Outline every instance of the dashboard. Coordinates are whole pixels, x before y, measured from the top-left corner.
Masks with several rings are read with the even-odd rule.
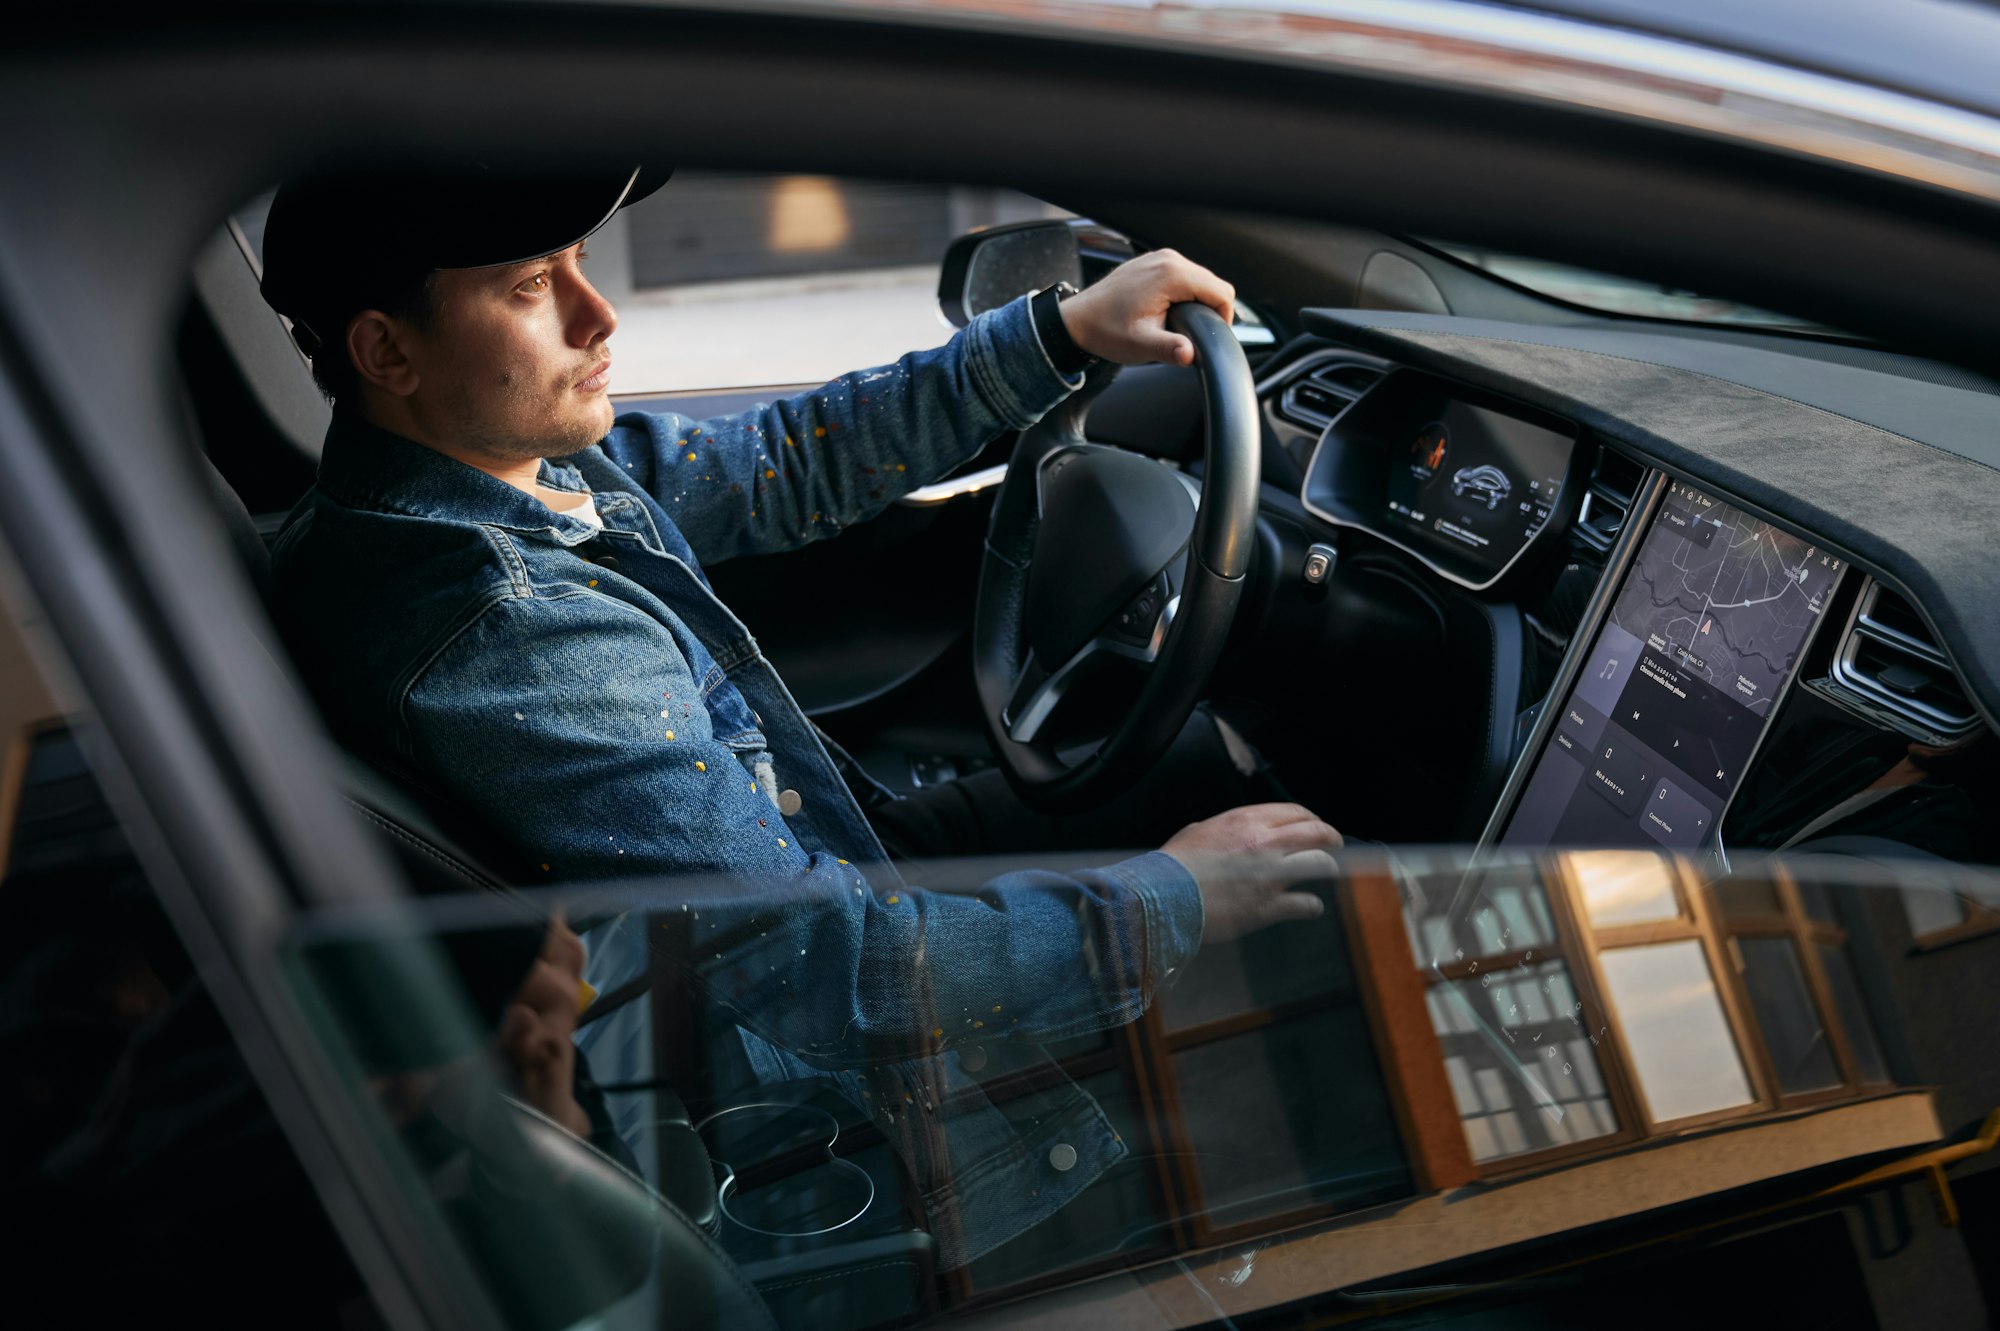
[[[1522,670],[1474,669],[1465,634],[1450,632],[1404,653],[1413,705],[1383,727],[1430,748],[1455,744],[1450,728],[1476,726],[1483,691],[1488,731],[1510,733],[1486,751],[1480,840],[1485,846],[1621,846],[1709,853],[1817,845],[1830,836],[1890,834],[1897,845],[1954,860],[1993,863],[2000,852],[1979,811],[2000,794],[2000,772],[1975,683],[1985,642],[1961,628],[1963,573],[1905,538],[1912,496],[1900,492],[1886,522],[1849,508],[1825,518],[1854,486],[1828,483],[1825,450],[1788,472],[1773,456],[1796,451],[1800,423],[1822,428],[1830,409],[1789,384],[1751,388],[1756,414],[1792,414],[1790,433],[1766,435],[1761,467],[1747,467],[1735,440],[1702,434],[1698,403],[1666,400],[1666,389],[1706,388],[1717,417],[1745,436],[1745,387],[1715,376],[1717,347],[1694,344],[1695,372],[1663,384],[1658,359],[1615,345],[1580,376],[1574,348],[1546,349],[1450,318],[1336,311],[1321,323],[1342,344],[1304,352],[1260,383],[1273,432],[1303,473],[1297,501],[1312,530],[1333,530],[1342,561],[1369,572],[1375,598],[1416,589],[1448,619],[1463,602],[1496,627],[1481,650],[1524,658]],[[2000,397],[1948,387],[1898,385],[1905,426],[1913,395],[2000,419]],[[1919,459],[1938,474],[1898,480],[2000,489],[1987,458],[1937,469],[1934,444]],[[1662,412],[1682,416],[1677,440],[1656,428]],[[1892,432],[1845,416],[1850,436]],[[1909,810],[1944,811],[1913,832]],[[1517,639],[1500,630],[1514,613],[1525,628]],[[1854,388],[1855,370],[1824,377]]]

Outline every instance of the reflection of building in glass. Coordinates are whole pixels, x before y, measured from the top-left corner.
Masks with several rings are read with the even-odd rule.
[[[2000,935],[1954,957],[1913,939],[1899,891],[1860,888],[1771,866],[1706,883],[1689,863],[1644,852],[1597,851],[1519,858],[1467,874],[1460,855],[1401,855],[1396,876],[1357,877],[1343,892],[1360,990],[1414,1184],[1411,1200],[1329,1224],[1311,1252],[1357,1282],[1509,1254],[1496,1270],[1515,1281],[1539,1268],[1564,1269],[1608,1228],[1680,1207],[1675,1235],[1720,1237],[1752,1215],[1781,1226],[1746,1244],[1813,1252],[1813,1262],[1870,1273],[1840,1297],[1870,1302],[1885,1326],[1899,1321],[1898,1276],[1857,1255],[1880,1204],[1956,1246],[1961,1200],[1972,1197],[1985,1217],[2000,1195],[2000,1171],[1978,1126],[2000,1103],[1990,1041],[1951,1041],[1950,984],[1967,983]],[[1972,1273],[1992,1231],[1974,1230],[1936,1278],[1946,1300],[1977,1300]],[[1955,897],[1969,914],[1978,898],[1959,869]],[[1956,970],[1939,986],[1924,970],[1950,958]],[[1992,993],[1990,974],[1964,992]]]
[[[1872,1094],[1886,1088],[1889,1076],[1829,890],[1779,873],[1702,887],[1677,860],[1649,852],[1577,852],[1543,863],[1522,860],[1461,883],[1455,869],[1415,876],[1406,917],[1415,966],[1473,1166],[1519,1169],[1716,1123]],[[1435,1170],[1454,1178],[1468,1169],[1448,1153]],[[1593,1086],[1601,1074],[1604,1088],[1579,1098],[1586,1077]]]
[[[1204,957],[1133,1027],[1076,1043],[1063,1064],[1103,1105],[1134,1150],[1116,1185],[1064,1211],[971,1270],[975,1290],[1064,1273],[1064,1278],[1194,1248],[1216,1252],[1282,1230],[1281,1248],[1257,1257],[1260,1274],[1283,1262],[1316,1287],[1407,1283],[1407,1272],[1472,1265],[1504,1281],[1571,1266],[1603,1244],[1725,1240],[1746,1261],[1798,1260],[1839,1272],[1807,1300],[1822,1310],[1872,1306],[1887,1326],[1901,1319],[1893,1261],[1861,1255],[1882,1207],[1959,1244],[1938,1210],[1974,1197],[1984,1216],[2000,1201],[2000,1155],[1969,1139],[2000,1099],[1989,1042],[1938,1039],[1964,1024],[1934,1009],[1893,890],[1856,890],[1773,871],[1705,883],[1688,863],[1646,852],[1594,851],[1494,865],[1468,878],[1461,854],[1399,854],[1400,877],[1358,874],[1336,892],[1339,910],[1306,929],[1273,931]],[[1212,1290],[1244,1273],[1219,1254],[1198,1267]],[[1961,1254],[1944,1265],[1967,1283],[1977,1262]],[[1947,1303],[1980,1297],[1937,1277]]]

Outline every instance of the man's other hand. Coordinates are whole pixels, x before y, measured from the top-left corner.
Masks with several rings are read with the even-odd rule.
[[[1203,943],[1225,942],[1273,924],[1319,917],[1325,908],[1321,898],[1296,887],[1333,878],[1338,870],[1331,853],[1343,845],[1339,832],[1297,804],[1271,803],[1240,807],[1183,828],[1161,848],[1184,865],[1197,882],[1204,908]]]
[[[573,1096],[576,1051],[572,1041],[577,1024],[586,947],[557,912],[540,955],[503,1016],[498,1039],[499,1049],[518,1079],[526,1101],[583,1139],[591,1137],[590,1119]]]
[[[1170,305],[1196,300],[1213,308],[1226,322],[1233,318],[1234,288],[1205,268],[1166,248],[1130,260],[1084,291],[1062,302],[1058,308],[1073,340],[1089,354],[1121,364],[1162,363],[1181,366],[1193,364],[1193,346],[1186,337],[1168,330],[1163,320]]]

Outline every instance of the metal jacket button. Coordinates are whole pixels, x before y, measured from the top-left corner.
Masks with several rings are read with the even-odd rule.
[[[983,1047],[975,1046],[963,1050],[960,1055],[961,1067],[969,1073],[978,1073],[987,1065],[988,1059],[987,1051]]]
[[[796,815],[802,807],[802,798],[795,789],[787,789],[780,792],[777,801],[777,806],[782,815],[789,817]]]
[[[1051,1166],[1059,1172],[1066,1172],[1075,1166],[1077,1159],[1077,1153],[1074,1147],[1066,1143],[1062,1143],[1053,1147],[1049,1153],[1048,1159]]]

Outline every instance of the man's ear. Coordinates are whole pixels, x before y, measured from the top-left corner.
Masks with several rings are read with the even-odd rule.
[[[407,331],[403,323],[377,310],[367,310],[353,317],[347,325],[346,348],[351,362],[364,382],[396,397],[408,397],[419,388],[420,378],[404,340]]]

